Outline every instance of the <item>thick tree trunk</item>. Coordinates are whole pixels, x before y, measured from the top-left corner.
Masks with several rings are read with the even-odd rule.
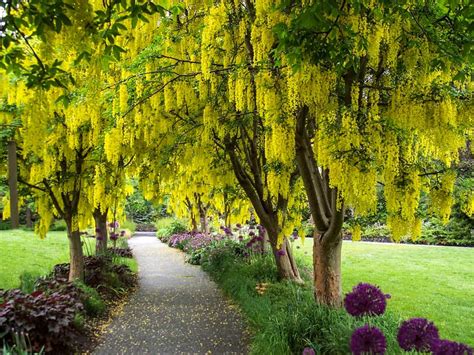
[[[191,220],[192,230],[193,232],[197,232],[198,230],[197,222],[195,217],[194,213],[191,212],[190,217],[191,215]]]
[[[26,207],[26,217],[25,215],[26,223],[26,227],[28,228],[32,228],[33,226],[32,216],[32,212],[30,208],[28,207]]]
[[[338,238],[326,244],[318,232],[315,232],[314,237],[313,251],[314,285],[314,293],[316,301],[321,304],[334,307],[340,307],[342,303],[341,272],[341,260],[342,238]]]
[[[84,279],[84,265],[82,245],[80,234],[80,230],[73,230],[72,223],[72,219],[66,222],[68,231],[69,246],[70,258],[70,264],[69,281],[81,280],[82,282]]]
[[[96,254],[104,254],[107,249],[108,236],[107,221],[107,213],[108,215],[107,209],[104,213],[98,208],[96,208],[93,213],[94,218],[95,222],[96,242]]]
[[[16,142],[11,140],[8,144],[8,180],[10,196],[10,214],[11,226],[14,230],[19,227],[19,218],[18,195],[18,188],[17,173],[18,175],[17,167]]]
[[[199,211],[200,216],[200,220],[201,232],[207,235],[208,233],[209,235],[209,227],[206,210],[204,207],[200,206]]]
[[[278,243],[278,233],[269,231],[270,230],[266,228],[270,241],[277,268],[279,278],[283,280],[288,280],[298,282],[302,282],[295,259],[294,258],[289,240],[285,237],[284,241],[279,249],[277,245]]]

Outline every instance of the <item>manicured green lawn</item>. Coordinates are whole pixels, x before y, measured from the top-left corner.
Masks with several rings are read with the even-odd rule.
[[[5,289],[19,287],[20,283],[19,279],[21,274],[28,273],[39,276],[45,275],[49,273],[55,264],[68,262],[69,257],[68,250],[68,240],[65,232],[50,232],[45,239],[41,239],[32,232],[20,230],[8,230],[6,231],[0,231],[0,287]],[[93,250],[94,239],[88,238],[87,242],[88,248],[84,246],[84,253],[88,250]]]
[[[345,293],[359,282],[367,282],[378,285],[386,293],[391,294],[391,298],[388,302],[388,307],[398,313],[404,318],[413,317],[425,317],[435,322],[439,329],[441,337],[445,337],[450,339],[467,343],[474,347],[474,248],[444,247],[435,247],[395,244],[383,244],[354,242],[343,242],[343,288]],[[310,268],[312,264],[312,239],[307,239],[302,247],[298,250],[298,254],[304,256],[304,263]]]

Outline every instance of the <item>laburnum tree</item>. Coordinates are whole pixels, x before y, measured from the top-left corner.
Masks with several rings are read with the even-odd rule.
[[[152,140],[157,143],[162,139],[169,139],[167,132],[178,122],[187,124],[193,139],[201,141],[187,163],[191,165],[209,155],[203,147],[219,151],[250,201],[255,212],[268,234],[280,276],[287,279],[300,280],[299,274],[287,237],[301,220],[297,212],[301,206],[302,185],[298,183],[298,170],[292,159],[292,150],[294,139],[286,140],[285,127],[279,126],[276,113],[279,109],[276,101],[271,108],[274,91],[270,89],[267,99],[268,109],[264,114],[257,113],[257,104],[265,93],[263,85],[259,87],[262,91],[258,91],[254,74],[242,75],[254,62],[252,49],[248,50],[245,41],[250,41],[250,23],[228,23],[226,15],[246,18],[246,8],[222,3],[218,9],[199,3],[188,5],[180,14],[162,19],[155,30],[153,42],[147,46],[141,43],[142,50],[131,70],[136,71],[123,80],[128,83],[134,81],[135,91],[131,93],[133,102],[126,113],[140,121],[144,117],[153,117],[143,129],[157,134]],[[235,86],[237,75],[243,76]],[[240,33],[240,37],[234,38],[235,33]],[[204,15],[210,10],[209,16]]]
[[[296,161],[304,183],[316,229],[314,237],[314,278],[316,299],[321,303],[337,306],[341,305],[341,231],[344,207],[351,207],[357,216],[363,216],[375,210],[377,201],[376,187],[382,184],[388,212],[388,224],[396,241],[407,234],[416,239],[421,233],[421,221],[418,212],[421,191],[428,193],[433,208],[447,223],[453,201],[452,193],[456,174],[454,167],[472,127],[472,56],[467,37],[468,2],[407,1],[399,2],[371,1],[336,1],[284,4],[269,3],[256,9],[256,15],[268,24],[266,31],[260,34],[268,39],[267,46],[276,50],[266,59],[279,64],[272,74],[275,81],[283,82],[287,90],[282,99],[287,111],[285,121],[294,126]],[[283,18],[282,13],[290,15]]]
[[[68,28],[58,31],[51,29],[43,31],[44,41],[25,40],[24,44],[33,55],[31,61],[46,63],[62,57],[61,66],[73,80],[67,85],[61,81],[52,86],[43,81],[33,86],[28,75],[24,76],[21,71],[2,75],[3,88],[9,88],[1,96],[7,96],[7,105],[15,105],[17,115],[21,116],[22,126],[19,136],[22,142],[22,152],[20,176],[22,182],[34,190],[38,213],[41,218],[36,230],[41,236],[45,236],[54,217],[58,216],[65,220],[70,244],[70,280],[83,278],[83,253],[80,231],[91,224],[93,215],[101,214],[98,219],[99,229],[104,230],[104,213],[110,209],[116,211],[120,203],[119,198],[125,200],[126,180],[123,173],[129,158],[122,155],[116,160],[104,162],[104,151],[110,150],[106,137],[106,130],[112,130],[115,126],[114,118],[104,114],[104,106],[109,102],[102,92],[107,83],[106,76],[109,60],[105,58],[100,39],[94,37],[84,30],[94,19],[102,4],[98,1],[96,9],[87,1],[78,1],[73,4],[65,14],[69,20]],[[87,60],[79,60],[82,53],[89,53]],[[102,250],[106,247],[102,242],[97,249]],[[22,61],[27,67],[29,62]]]

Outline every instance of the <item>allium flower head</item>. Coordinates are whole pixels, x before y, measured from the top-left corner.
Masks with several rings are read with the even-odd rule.
[[[344,305],[347,312],[351,315],[356,317],[366,315],[380,315],[384,313],[386,306],[386,299],[391,296],[385,294],[376,286],[366,283],[360,283],[353,288],[352,292],[346,294],[344,301]]]
[[[473,349],[468,346],[464,344],[452,341],[446,340],[437,340],[433,345],[431,350],[433,355],[473,355]]]
[[[120,232],[120,236],[123,236],[121,237],[125,236],[126,232],[127,231],[123,230]]]
[[[230,228],[226,227],[224,227],[224,230],[225,234],[229,236],[232,235],[232,232]]]
[[[248,235],[252,237],[255,236],[255,232],[251,231],[250,231]]]
[[[307,347],[303,350],[302,355],[315,355],[315,350],[313,348]]]
[[[236,226],[236,228],[240,229],[241,227],[242,229],[242,225],[239,223],[237,223]]]
[[[114,233],[111,233],[110,238],[113,242],[114,241],[118,239],[118,234]]]
[[[422,318],[413,318],[403,322],[398,331],[397,338],[398,343],[401,348],[406,351],[410,351],[415,350],[419,352],[429,352],[433,344],[439,340],[438,330],[434,324],[426,319]]]
[[[351,350],[354,355],[370,354],[375,355],[384,354],[386,350],[386,339],[382,331],[375,327],[371,327],[367,324],[362,327],[356,329],[352,334],[350,344]]]

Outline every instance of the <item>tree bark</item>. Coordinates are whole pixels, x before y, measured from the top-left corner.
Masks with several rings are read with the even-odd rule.
[[[285,236],[285,240],[282,245],[282,246],[279,250],[284,252],[285,254],[279,256],[278,250],[272,246],[274,252],[278,273],[279,277],[282,279],[294,281],[299,283],[303,282],[300,276],[297,265],[292,252],[291,247],[289,240]]]
[[[76,229],[73,230],[72,218],[66,221],[69,242],[70,262],[69,281],[73,281],[77,280],[84,281],[84,264],[83,255],[82,244],[80,236],[80,231]]]
[[[28,228],[32,228],[33,226],[32,216],[32,212],[30,208],[27,205],[26,210],[26,217],[25,215],[26,223],[26,227]]]
[[[286,236],[280,248],[278,248],[278,234],[275,229],[271,229],[267,231],[275,260],[277,268],[278,275],[281,280],[287,280],[294,281],[299,283],[302,282],[294,256],[292,252],[291,247],[289,240]]]
[[[98,208],[96,208],[93,213],[94,221],[95,219],[96,247],[96,254],[104,254],[107,249],[108,236],[107,221],[107,217],[108,211],[103,212]]]
[[[321,172],[315,157],[310,137],[314,135],[307,123],[309,112],[307,108],[303,107],[297,113],[296,119],[297,121],[295,139],[297,165],[304,184],[308,199],[312,217],[316,227],[314,235],[313,258],[314,280],[314,294],[317,302],[332,307],[340,307],[342,303],[341,270],[341,250],[342,244],[341,231],[344,218],[344,208],[342,202],[338,208],[337,197],[337,190],[329,188],[329,171],[325,169]]]
[[[201,232],[207,235],[208,233],[209,235],[209,225],[207,217],[207,210],[200,202],[199,206],[200,222],[201,228]]]
[[[16,147],[16,142],[12,140],[8,142],[8,180],[10,196],[10,212],[11,228],[15,229],[19,227],[19,218],[18,195],[18,177]]]
[[[318,303],[333,307],[342,307],[341,268],[341,260],[342,238],[339,238],[330,243],[325,243],[317,231],[314,235],[313,248],[314,288],[314,294],[315,298]]]

